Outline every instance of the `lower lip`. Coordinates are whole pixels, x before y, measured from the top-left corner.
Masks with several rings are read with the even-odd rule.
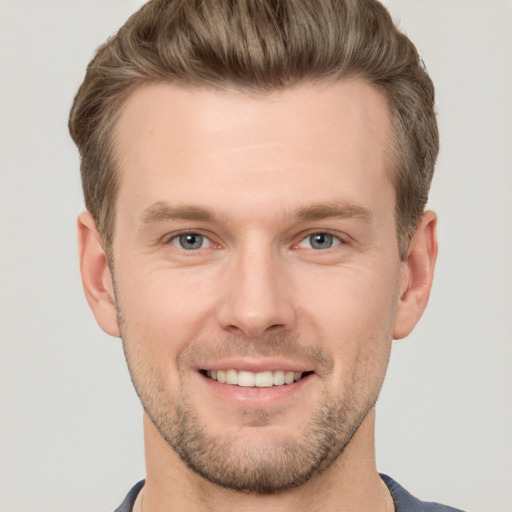
[[[302,392],[307,385],[314,379],[314,374],[307,375],[298,381],[291,384],[286,384],[278,386],[266,387],[245,387],[236,385],[224,384],[210,378],[198,372],[199,376],[205,385],[208,386],[209,391],[222,400],[242,405],[247,408],[275,407],[297,395]]]

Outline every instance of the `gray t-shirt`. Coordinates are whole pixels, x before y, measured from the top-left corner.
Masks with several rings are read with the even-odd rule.
[[[380,476],[387,486],[393,498],[395,507],[395,512],[462,512],[464,511],[436,503],[428,502],[423,502],[415,498],[397,483],[385,474]],[[129,492],[122,504],[115,512],[132,512],[135,501],[137,496],[144,484],[144,480],[135,485]]]

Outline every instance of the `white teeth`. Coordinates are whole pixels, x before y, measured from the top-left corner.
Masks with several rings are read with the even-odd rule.
[[[238,384],[238,373],[236,370],[230,369],[225,372],[226,374],[226,382],[227,384],[236,385]]]
[[[234,369],[226,370],[207,370],[206,375],[213,380],[223,383],[245,387],[267,387],[278,386],[286,384],[291,384],[298,381],[302,378],[302,372],[285,371],[281,370],[275,371],[266,371],[255,373],[242,370],[238,371]]]
[[[255,384],[255,374],[251,372],[245,371],[239,371],[238,374],[238,384],[239,386],[248,387],[253,387]]]
[[[273,384],[276,385],[283,385],[285,382],[285,372],[283,371],[277,371],[273,372]]]
[[[285,373],[285,382],[286,384],[290,384],[294,382],[295,377],[295,373],[291,371]]]
[[[266,372],[261,372],[256,374],[255,381],[255,386],[258,387],[272,387],[273,385],[273,372],[271,371],[264,371]]]

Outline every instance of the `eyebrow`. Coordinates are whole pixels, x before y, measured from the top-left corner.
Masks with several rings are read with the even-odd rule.
[[[343,202],[330,202],[326,203],[314,204],[306,207],[302,207],[295,211],[295,215],[300,221],[319,220],[326,218],[357,218],[363,220],[371,220],[371,213],[369,209],[353,203]]]
[[[172,206],[164,202],[157,202],[144,211],[141,218],[143,224],[157,223],[163,221],[179,219],[186,220],[190,220],[211,221],[214,217],[213,213],[207,209],[202,207],[190,205],[182,205]]]
[[[142,214],[141,219],[143,224],[157,223],[172,220],[188,220],[211,221],[215,220],[216,216],[213,212],[206,208],[192,205],[171,205],[163,201],[159,201],[148,208]],[[326,218],[356,218],[364,220],[370,220],[371,214],[368,209],[356,204],[344,202],[325,202],[301,207],[294,211],[294,217],[301,221],[320,220]]]

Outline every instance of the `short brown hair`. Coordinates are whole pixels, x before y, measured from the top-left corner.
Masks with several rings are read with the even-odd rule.
[[[392,178],[396,194],[396,220],[400,257],[405,258],[410,238],[414,232],[425,207],[438,151],[439,140],[434,107],[434,88],[413,43],[396,28],[387,10],[375,0],[152,0],[131,16],[117,34],[102,45],[89,65],[70,112],[69,130],[81,154],[81,175],[86,206],[95,219],[108,255],[114,235],[114,209],[118,185],[118,171],[115,160],[115,126],[124,102],[134,89],[145,83],[167,81],[201,87],[242,89],[263,92],[289,87],[301,81],[336,80],[345,77],[359,77],[382,91],[387,99],[393,127],[393,145],[394,168]]]

